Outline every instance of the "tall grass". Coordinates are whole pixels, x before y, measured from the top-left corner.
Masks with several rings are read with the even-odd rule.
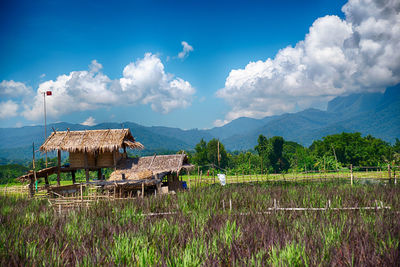
[[[393,185],[359,185],[351,187],[347,184],[329,183],[309,184],[308,183],[273,183],[200,187],[175,195],[153,196],[148,198],[109,202],[101,201],[93,206],[59,214],[50,208],[47,201],[14,197],[0,197],[0,265],[83,265],[87,266],[112,265],[152,266],[157,265],[180,266],[227,265],[276,266],[299,265],[393,265],[400,262],[399,248],[400,226],[400,187]],[[269,207],[273,207],[275,199],[280,207],[325,207],[330,199],[332,207],[365,206],[375,206],[375,200],[393,208],[389,210],[371,210],[349,211],[329,210],[325,211],[263,212]],[[158,216],[146,216],[147,213],[174,212],[170,215]],[[229,200],[233,204],[230,210]]]

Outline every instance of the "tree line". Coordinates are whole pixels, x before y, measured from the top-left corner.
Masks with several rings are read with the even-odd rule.
[[[246,151],[241,151],[227,152],[223,144],[217,139],[212,139],[208,143],[202,138],[192,153],[188,153],[192,163],[200,167],[203,171],[210,168],[219,168],[224,169],[231,173],[278,173],[296,171],[327,170],[337,170],[351,166],[378,167],[400,164],[400,141],[397,137],[393,145],[378,138],[368,135],[364,137],[359,132],[354,133],[345,133],[329,135],[313,142],[309,147],[305,147],[295,142],[284,140],[284,138],[279,136],[268,138],[262,135],[258,137],[257,144],[252,150]]]
[[[294,171],[301,172],[315,170],[337,170],[351,166],[358,166],[385,167],[389,164],[400,166],[400,141],[397,137],[393,145],[378,138],[368,135],[364,137],[358,133],[345,133],[329,135],[313,142],[309,147],[305,147],[295,142],[286,140],[278,136],[268,138],[262,135],[258,137],[257,144],[252,150],[228,152],[222,142],[217,139],[213,139],[207,142],[202,138],[192,151],[187,152],[190,161],[204,171],[212,169],[222,169],[231,174],[237,173],[241,174],[258,173],[282,173]],[[13,182],[15,178],[24,174],[32,168],[32,161],[27,161],[26,164],[14,164],[0,165],[0,184]],[[36,170],[45,168],[45,160],[39,157],[36,161]],[[48,158],[48,165],[54,167],[57,163],[57,158]],[[69,159],[65,159],[62,164],[67,163]],[[70,179],[66,173],[64,179]]]

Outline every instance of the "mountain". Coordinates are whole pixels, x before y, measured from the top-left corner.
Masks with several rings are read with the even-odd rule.
[[[242,150],[254,147],[256,145],[258,136],[262,134],[268,137],[277,136],[282,136],[287,140],[294,141],[306,146],[311,145],[314,140],[319,139],[327,135],[344,132],[360,132],[365,135],[370,134],[389,142],[394,142],[396,137],[400,137],[400,85],[386,89],[385,94],[379,93],[356,94],[343,97],[338,97],[329,102],[327,111],[323,111],[315,109],[310,109],[295,113],[279,115],[268,121],[262,126],[246,133],[229,137],[221,140],[229,150]]]
[[[207,141],[218,137],[228,150],[243,150],[252,149],[256,145],[258,136],[262,134],[268,137],[277,136],[282,136],[287,140],[295,141],[308,147],[315,140],[320,139],[326,135],[344,132],[360,132],[364,135],[370,134],[389,142],[394,142],[396,137],[400,138],[400,85],[385,89],[385,93],[374,93],[356,94],[336,98],[329,102],[327,110],[309,109],[299,112],[267,117],[261,119],[239,118],[223,126],[205,130],[192,129],[184,130],[177,128],[158,126],[147,127],[132,122],[116,123],[104,123],[93,126],[84,126],[79,124],[63,123],[48,124],[47,131],[49,135],[53,130],[73,130],[119,128],[130,128],[135,138],[147,148],[137,154],[146,155],[156,153],[170,153],[180,150],[192,150],[202,137]],[[19,128],[0,128],[0,164],[11,159],[29,159],[32,155],[32,145],[34,141],[36,150],[44,141],[44,133],[43,126],[27,126]]]

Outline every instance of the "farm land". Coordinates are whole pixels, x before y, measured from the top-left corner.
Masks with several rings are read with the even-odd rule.
[[[400,190],[398,178],[399,170],[400,140],[392,145],[375,138],[343,133],[327,137],[306,148],[278,137],[268,139],[260,135],[255,151],[236,154],[225,153],[223,144],[216,140],[206,142],[202,139],[190,156],[195,170],[180,173],[180,179],[188,189],[164,195],[148,191],[146,197],[130,196],[124,199],[116,194],[104,196],[92,188],[79,196],[50,198],[42,194],[44,185],[40,178],[35,198],[28,198],[27,185],[16,185],[14,178],[33,166],[4,165],[0,189],[0,266],[54,266],[108,266],[112,265],[155,266],[323,266],[331,265],[380,266],[391,266],[400,263]],[[60,185],[70,185],[72,181],[69,173],[62,173]],[[76,171],[76,183],[86,183],[84,171]],[[217,173],[225,173],[226,185],[220,186]],[[49,178],[52,185],[56,184],[55,174]],[[112,170],[106,168],[103,173],[108,177]],[[37,165],[43,167],[43,159],[39,159]],[[57,204],[72,202],[72,206]]]
[[[261,182],[203,186],[198,186],[174,195],[161,195],[114,201],[98,201],[89,206],[75,209],[60,213],[49,207],[48,201],[43,199],[29,199],[20,195],[0,195],[0,241],[0,265],[127,265],[143,266],[156,265],[178,266],[229,265],[273,266],[290,265],[342,265],[383,266],[394,265],[399,262],[400,212],[400,187],[390,183],[356,183],[351,187],[348,180],[315,182]]]

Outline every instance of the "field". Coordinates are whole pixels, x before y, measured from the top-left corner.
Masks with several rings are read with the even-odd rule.
[[[224,187],[217,185],[198,187],[175,194],[116,201],[100,201],[88,207],[60,213],[49,207],[47,200],[33,200],[17,196],[1,196],[0,201],[0,265],[136,265],[141,266],[158,265],[179,266],[222,265],[248,265],[257,266],[274,265],[394,265],[400,261],[399,247],[400,227],[400,186],[389,184],[357,184],[351,186],[346,182],[266,182],[228,185]],[[310,210],[294,210],[290,208],[321,208]]]

